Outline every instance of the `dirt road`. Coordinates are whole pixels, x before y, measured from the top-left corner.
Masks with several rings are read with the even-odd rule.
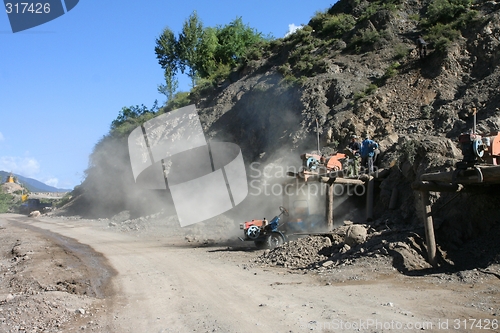
[[[69,243],[86,244],[105,257],[106,262],[90,259],[99,256],[81,251],[75,255],[88,258],[84,261],[88,266],[110,265],[107,269],[89,268],[93,275],[115,270],[116,274],[108,282],[97,279],[102,295],[96,295],[95,302],[75,326],[87,331],[110,332],[301,332],[312,330],[323,332],[399,332],[403,331],[452,332],[470,332],[499,331],[498,325],[500,280],[493,274],[478,273],[477,278],[463,282],[442,274],[408,277],[395,271],[388,260],[343,267],[324,275],[252,265],[252,259],[261,253],[243,245],[239,247],[225,245],[195,246],[176,235],[154,232],[141,234],[119,232],[109,227],[107,222],[48,218],[30,219],[17,215],[0,215],[0,225],[17,227],[31,233],[51,232],[64,237],[68,245],[67,249],[76,248]]]

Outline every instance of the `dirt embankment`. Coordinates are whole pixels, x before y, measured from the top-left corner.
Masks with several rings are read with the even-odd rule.
[[[98,254],[89,247],[73,240],[35,227],[4,218],[4,216],[14,216],[10,214],[4,214],[0,220],[0,301],[0,332],[66,332],[72,329],[91,327],[98,330],[100,323],[94,317],[104,309],[106,297],[112,295],[112,290],[108,284],[115,272],[107,264],[105,258]]]

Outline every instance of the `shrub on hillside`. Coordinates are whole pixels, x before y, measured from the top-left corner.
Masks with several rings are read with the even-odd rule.
[[[11,207],[15,204],[15,197],[10,194],[0,191],[0,213],[4,213],[8,212]]]
[[[465,13],[472,3],[472,0],[432,0],[429,5],[427,9],[427,18],[430,24],[443,23],[448,23],[454,20],[463,13]]]
[[[428,33],[426,36],[427,40],[433,47],[436,51],[441,52],[445,52],[452,41],[453,41],[459,38],[461,34],[459,30],[454,29],[451,24],[443,24],[439,23],[429,28]]]
[[[324,35],[328,35],[334,37],[340,37],[345,33],[349,31],[355,26],[356,22],[355,18],[351,15],[347,14],[340,14],[338,15],[330,16],[322,23],[323,27],[321,33]]]
[[[179,92],[174,95],[172,99],[168,101],[166,107],[166,111],[169,111],[184,107],[191,104],[190,93],[188,92]]]

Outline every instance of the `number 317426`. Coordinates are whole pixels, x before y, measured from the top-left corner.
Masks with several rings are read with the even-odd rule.
[[[46,14],[50,13],[50,3],[39,3],[18,2],[14,3],[5,3],[7,15],[12,13],[17,14]]]

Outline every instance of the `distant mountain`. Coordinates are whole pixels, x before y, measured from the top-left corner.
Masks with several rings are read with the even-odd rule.
[[[43,183],[35,179],[24,177],[20,175],[14,174],[12,175],[17,178],[17,181],[25,186],[29,190],[32,192],[68,192],[72,190],[66,189],[60,189]],[[7,177],[11,174],[10,172],[0,171],[0,183],[4,183],[7,179]]]

